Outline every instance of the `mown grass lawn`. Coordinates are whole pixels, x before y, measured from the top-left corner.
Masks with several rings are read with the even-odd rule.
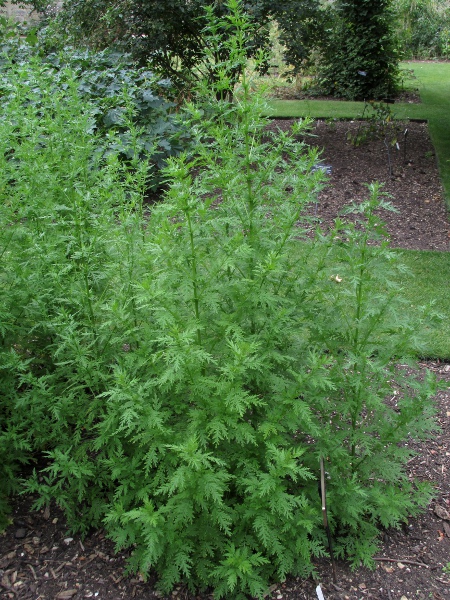
[[[427,120],[432,141],[435,149],[447,204],[450,212],[450,63],[434,62],[408,62],[401,65],[405,73],[412,72],[412,77],[405,77],[404,89],[419,89],[422,104],[413,104],[399,103],[392,107],[395,118]],[[411,311],[416,311],[418,307],[434,302],[434,307],[442,316],[441,322],[425,331],[427,345],[424,357],[450,360],[450,253],[425,251],[401,250],[402,260],[411,269],[411,276],[406,276],[402,282],[405,297],[410,301]],[[364,102],[351,102],[305,99],[307,100],[270,100],[268,104],[270,117],[300,117],[350,119],[357,119],[363,114]]]
[[[434,309],[443,316],[441,321],[434,326],[427,329],[425,333],[426,346],[425,358],[450,360],[450,253],[430,251],[406,250],[400,250],[402,261],[410,268],[410,275],[405,275],[402,281],[404,297],[409,300],[411,309],[413,312],[422,306],[434,301]]]

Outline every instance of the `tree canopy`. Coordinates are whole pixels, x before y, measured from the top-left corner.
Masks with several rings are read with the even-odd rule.
[[[189,87],[196,78],[205,75],[214,80],[214,67],[227,59],[227,51],[222,44],[213,50],[213,64],[204,62],[204,53],[208,37],[205,32],[208,8],[218,19],[229,11],[224,0],[155,0],[118,0],[114,3],[109,0],[80,0],[76,2],[65,0],[59,10],[58,19],[63,29],[78,41],[86,41],[99,49],[112,45],[119,46],[131,53],[140,64],[148,63],[163,76],[170,77],[177,87]],[[321,8],[320,0],[289,0],[285,1],[257,0],[243,0],[242,7],[253,26],[251,35],[246,42],[248,57],[253,56],[260,50],[268,50],[270,21],[275,19],[280,25],[282,42],[286,47],[286,59],[290,64],[298,65],[308,57],[310,46],[318,36]],[[48,0],[23,0],[38,10],[48,12]]]
[[[325,91],[333,95],[351,99],[378,99],[391,96],[395,92],[398,75],[398,57],[393,29],[394,18],[391,0],[336,0],[332,8],[335,12],[334,26],[327,33],[323,47],[322,85]]]
[[[398,70],[398,61],[393,30],[394,16],[391,9],[393,0],[241,0],[241,7],[252,27],[246,29],[246,51],[248,57],[257,56],[262,49],[268,57],[270,44],[269,27],[274,20],[278,23],[281,42],[285,49],[285,60],[293,73],[301,71],[315,48],[319,63],[320,81],[326,93],[351,99],[376,99],[391,95],[395,89]],[[206,29],[207,24],[226,15],[229,9],[225,0],[118,0],[77,0],[64,0],[58,11],[57,23],[77,42],[86,42],[97,48],[116,46],[130,53],[139,64],[147,64],[162,77],[168,77],[179,90],[189,90],[197,79],[207,79],[212,85],[217,79],[217,69],[230,59],[229,51],[220,40],[220,34],[233,35],[232,24],[226,32],[220,30],[225,20],[221,21],[215,38]],[[48,12],[49,0],[15,0],[23,4],[31,4],[36,10]],[[258,63],[262,71],[269,66],[263,59]],[[235,82],[240,74],[238,66],[234,72]],[[211,39],[219,40],[216,44],[211,45]],[[205,49],[209,57],[205,61]],[[230,91],[234,84],[230,80]]]

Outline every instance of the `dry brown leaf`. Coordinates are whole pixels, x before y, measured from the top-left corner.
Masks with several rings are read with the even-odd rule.
[[[9,563],[16,555],[16,553],[17,552],[13,551],[5,555],[0,558],[0,568],[5,568]]]
[[[434,511],[435,515],[444,520],[450,520],[450,515],[447,510],[443,507],[439,505],[435,505]]]
[[[446,535],[446,536],[450,538],[450,525],[446,522],[444,520],[443,524],[443,528]]]
[[[67,599],[71,598],[77,594],[79,590],[75,589],[67,589],[69,590],[65,590],[58,593],[55,598],[59,600]]]

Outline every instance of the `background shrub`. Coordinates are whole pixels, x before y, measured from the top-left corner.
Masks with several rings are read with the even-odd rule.
[[[189,147],[189,135],[179,119],[174,116],[175,104],[168,99],[174,94],[170,81],[160,79],[147,69],[137,67],[130,55],[111,49],[96,52],[87,48],[77,49],[69,46],[53,49],[54,38],[46,31],[25,30],[26,35],[23,40],[21,25],[13,26],[4,19],[0,21],[0,71],[6,78],[10,77],[9,71],[11,63],[24,64],[36,55],[52,74],[53,85],[60,88],[66,86],[67,69],[78,83],[77,88],[80,97],[96,107],[92,114],[92,131],[96,133],[97,152],[107,154],[113,151],[126,161],[136,156],[150,161],[153,167],[152,187],[157,187],[160,182],[159,173],[167,158]],[[131,123],[138,134],[131,139],[128,132]],[[115,133],[113,142],[109,136],[111,132]]]
[[[391,0],[337,0],[329,10],[335,11],[335,18],[329,20],[329,27],[322,46],[323,55],[320,61],[320,85],[326,93],[352,100],[374,100],[395,95],[398,82],[398,56],[394,31],[394,20]]]
[[[450,54],[450,5],[448,1],[428,0],[396,0],[393,5],[396,12],[398,25],[398,34],[401,51],[405,58],[448,58]]]
[[[83,0],[59,3],[56,19],[54,12],[56,3],[45,0],[21,0],[46,14],[53,30],[65,36],[69,35],[76,43],[98,48],[114,46],[131,53],[141,66],[150,64],[152,69],[173,81],[180,95],[189,95],[198,80],[206,76],[212,86],[216,80],[216,66],[230,60],[224,45],[217,45],[208,62],[204,61],[204,49],[214,41],[205,34],[204,27],[208,20],[207,9],[211,10],[218,19],[229,11],[226,2],[216,2],[212,0],[190,0],[189,4],[181,0],[167,0],[163,3],[156,0],[131,3],[121,0],[112,5],[108,0]],[[256,57],[262,49],[269,51],[269,26],[274,19],[279,23],[288,62],[298,67],[304,62],[312,45],[322,36],[321,18],[323,14],[321,0],[247,0],[241,8],[254,25],[252,31],[247,31],[246,49],[248,57]],[[231,92],[240,75],[239,70],[229,73],[231,80],[227,92]],[[263,72],[268,65],[263,60],[259,65]],[[233,26],[228,22],[227,29]]]

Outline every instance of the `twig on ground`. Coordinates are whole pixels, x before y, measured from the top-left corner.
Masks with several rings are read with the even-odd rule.
[[[18,593],[17,590],[16,590],[11,586],[6,584],[1,581],[0,582],[0,586],[4,588],[10,592],[16,595],[17,597]]]
[[[373,560],[381,562],[390,562],[406,564],[414,565],[423,567],[427,569],[431,569],[429,568],[431,567],[424,563],[410,560],[406,559],[398,559],[390,558],[378,557],[374,557]]]
[[[37,581],[37,576],[35,571],[33,567],[30,563],[27,563],[28,568],[30,569],[33,575],[34,581]]]

